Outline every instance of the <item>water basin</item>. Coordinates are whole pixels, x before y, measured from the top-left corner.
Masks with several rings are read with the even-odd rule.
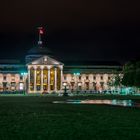
[[[58,104],[97,104],[112,105],[116,106],[131,107],[140,107],[140,103],[137,103],[131,100],[119,100],[115,99],[111,100],[91,100],[85,99],[87,100],[73,100],[59,101],[53,101],[53,103]]]

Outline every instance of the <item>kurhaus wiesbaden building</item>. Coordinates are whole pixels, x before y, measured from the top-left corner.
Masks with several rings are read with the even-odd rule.
[[[27,94],[41,93],[45,92],[50,94],[55,92],[58,93],[62,92],[64,88],[64,86],[67,86],[68,90],[72,92],[77,91],[75,90],[84,91],[98,91],[107,90],[111,87],[108,84],[109,80],[116,74],[121,73],[122,68],[120,64],[116,62],[90,61],[65,61],[61,62],[54,57],[51,53],[47,47],[42,47],[41,45],[37,45],[39,46],[34,47],[28,51],[26,56],[25,57],[25,63],[20,63],[20,61],[16,60],[0,60],[0,91],[26,91]]]

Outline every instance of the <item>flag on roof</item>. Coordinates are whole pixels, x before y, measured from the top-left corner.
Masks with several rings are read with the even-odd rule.
[[[39,27],[38,30],[39,28],[39,34],[43,34],[44,32],[43,31],[43,27]]]

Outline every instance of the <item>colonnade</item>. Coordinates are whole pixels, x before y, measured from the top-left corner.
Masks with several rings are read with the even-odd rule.
[[[63,67],[59,66],[55,67],[57,66],[48,66],[44,65],[38,66],[34,65],[36,66],[28,66],[28,93],[37,93],[48,92],[48,93],[52,92],[56,92],[61,90],[62,88],[62,81],[63,71]]]

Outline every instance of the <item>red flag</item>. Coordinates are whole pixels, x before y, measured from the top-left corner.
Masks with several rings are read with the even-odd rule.
[[[43,29],[41,27],[39,30],[39,34],[43,34]]]

